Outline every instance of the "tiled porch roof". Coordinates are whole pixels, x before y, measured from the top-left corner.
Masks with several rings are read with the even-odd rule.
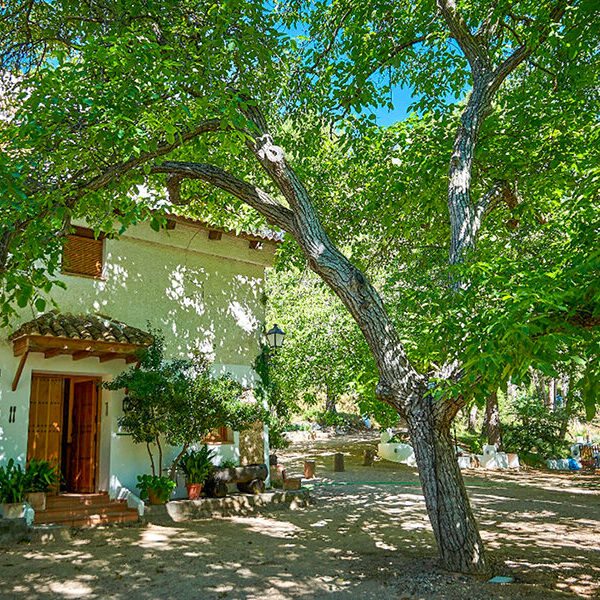
[[[32,352],[43,353],[46,359],[62,355],[69,355],[75,360],[97,357],[100,363],[123,358],[127,364],[138,361],[139,352],[153,342],[153,336],[147,332],[102,315],[77,315],[52,311],[22,325],[19,329],[8,337],[13,344],[13,354],[21,357],[12,385],[12,391],[16,390],[28,356]]]
[[[22,324],[20,328],[10,335],[9,340],[14,341],[25,336],[48,336],[81,340],[89,340],[142,346],[151,344],[153,340],[152,335],[140,329],[128,325],[124,323],[99,314],[77,315],[55,311],[50,311],[33,320]]]

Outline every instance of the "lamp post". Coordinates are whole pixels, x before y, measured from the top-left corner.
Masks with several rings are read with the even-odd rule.
[[[282,347],[286,334],[275,324],[266,334],[267,341],[271,349],[275,351]]]

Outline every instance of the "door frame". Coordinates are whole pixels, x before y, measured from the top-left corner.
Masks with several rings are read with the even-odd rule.
[[[31,378],[38,377],[51,377],[70,380],[69,385],[69,403],[74,402],[74,383],[90,381],[96,382],[96,427],[94,479],[94,492],[89,493],[97,493],[99,487],[100,465],[100,446],[102,409],[102,387],[99,385],[102,381],[102,375],[88,375],[50,372],[46,371],[32,371]],[[31,393],[29,400],[31,404]],[[71,409],[70,407],[69,414],[71,414]]]

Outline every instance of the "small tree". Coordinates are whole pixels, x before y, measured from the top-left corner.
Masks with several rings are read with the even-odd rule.
[[[169,478],[174,480],[178,462],[191,445],[202,440],[214,429],[221,427],[230,427],[239,431],[247,428],[254,422],[261,419],[263,410],[259,405],[242,401],[243,388],[228,375],[212,378],[210,374],[210,362],[201,356],[188,359],[164,360],[164,337],[155,333],[155,342],[141,355],[139,366],[121,374],[104,386],[111,390],[125,389],[130,399],[130,408],[119,420],[119,426],[132,436],[134,443],[144,443],[148,449],[153,476],[160,476],[163,468],[163,444],[183,447],[170,467]],[[152,446],[156,446],[158,461],[154,458]]]

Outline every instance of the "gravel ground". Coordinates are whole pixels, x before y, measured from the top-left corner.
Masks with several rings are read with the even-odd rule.
[[[333,598],[346,599],[509,599],[600,598],[600,476],[535,472],[469,474],[465,479],[488,548],[493,554],[499,574],[513,576],[515,583],[500,585],[445,572],[439,568],[416,472],[404,466],[379,460],[372,468],[359,466],[363,447],[375,445],[374,436],[356,436],[297,443],[279,457],[290,473],[299,473],[304,457],[317,461],[317,478],[310,482],[314,505],[294,511],[285,509],[253,516],[212,519],[162,526],[154,525],[81,531],[70,541],[20,545],[0,552],[0,600],[85,598],[203,600],[223,599],[280,600]],[[346,472],[333,474],[333,452],[345,451]]]

